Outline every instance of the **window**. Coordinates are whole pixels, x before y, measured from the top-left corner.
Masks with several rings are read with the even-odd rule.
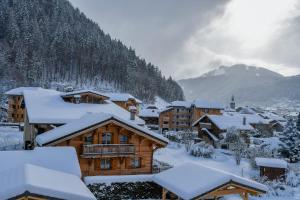
[[[16,105],[12,105],[13,109],[16,109]]]
[[[92,134],[88,134],[84,139],[84,144],[90,145],[88,144],[93,144],[93,135]]]
[[[102,136],[102,144],[111,144],[111,138],[112,140],[111,133],[103,133]]]
[[[133,169],[134,168],[140,168],[141,166],[141,158],[133,158],[132,161],[131,165]]]
[[[120,135],[119,138],[120,144],[127,144],[128,142],[128,136],[126,135]]]
[[[111,169],[111,160],[109,159],[101,159],[100,166],[101,169],[104,170]]]

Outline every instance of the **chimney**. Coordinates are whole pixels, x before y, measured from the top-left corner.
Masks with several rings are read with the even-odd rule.
[[[246,125],[246,117],[244,115],[243,120],[243,125]]]
[[[75,104],[79,104],[81,99],[81,95],[74,95],[75,103]]]
[[[135,120],[135,117],[137,110],[135,106],[129,106],[130,116],[130,120]]]

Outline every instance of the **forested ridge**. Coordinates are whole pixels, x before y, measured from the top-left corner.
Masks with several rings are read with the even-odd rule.
[[[0,72],[1,84],[8,83],[14,86],[46,86],[53,82],[73,83],[76,87],[87,86],[95,88],[100,88],[102,83],[108,83],[117,90],[131,93],[144,100],[149,101],[153,100],[155,95],[160,96],[168,101],[183,99],[183,93],[179,85],[171,78],[165,78],[157,67],[136,56],[135,50],[127,47],[120,41],[112,39],[109,35],[104,33],[96,23],[89,19],[77,9],[75,9],[67,0],[28,0],[24,1],[16,0],[1,0],[0,7]]]

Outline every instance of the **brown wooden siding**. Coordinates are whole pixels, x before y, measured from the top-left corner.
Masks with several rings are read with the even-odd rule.
[[[106,175],[113,175],[136,174],[147,174],[152,173],[152,162],[153,152],[155,147],[160,146],[153,141],[121,127],[113,123],[109,123],[111,124],[101,127],[97,128],[91,131],[85,132],[80,135],[65,141],[59,143],[55,146],[71,146],[75,147],[77,152],[81,169],[83,176]],[[112,139],[111,143],[116,145],[120,144],[120,135],[124,135],[128,136],[128,144],[134,145],[135,149],[135,154],[127,155],[122,154],[104,155],[94,154],[96,155],[84,155],[83,150],[85,142],[85,137],[92,134],[92,144],[102,144],[102,133],[112,133]],[[101,159],[111,159],[111,169],[100,169],[100,163]],[[132,168],[131,163],[133,158],[140,158],[141,162],[141,166],[137,168]]]
[[[8,97],[8,102],[9,106],[8,111],[8,121],[10,122],[19,123],[24,122],[24,108],[22,106],[23,96],[19,95],[13,95]]]

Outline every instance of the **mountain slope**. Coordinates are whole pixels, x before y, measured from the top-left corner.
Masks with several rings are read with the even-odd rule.
[[[0,80],[5,82],[9,81],[14,84],[8,86],[33,85],[47,86],[54,82],[71,83],[78,87],[86,87],[101,88],[102,83],[107,83],[117,90],[128,92],[146,101],[151,101],[157,95],[169,101],[183,98],[183,93],[180,87],[172,78],[166,79],[157,67],[136,56],[135,51],[123,45],[120,41],[114,40],[102,31],[97,24],[87,18],[78,9],[74,9],[68,1],[64,0],[28,0],[24,1],[14,0],[1,0],[0,11]]]
[[[284,98],[296,99],[300,100],[300,91],[297,85],[300,85],[300,76],[289,77],[285,77],[275,72],[262,68],[243,65],[234,65],[230,67],[222,66],[215,70],[209,72],[197,78],[180,80],[179,83],[183,89],[187,99],[203,98],[209,100],[216,100],[224,103],[229,101],[231,96],[235,95],[237,100],[241,103],[244,102],[263,102],[270,101],[275,99]]]

